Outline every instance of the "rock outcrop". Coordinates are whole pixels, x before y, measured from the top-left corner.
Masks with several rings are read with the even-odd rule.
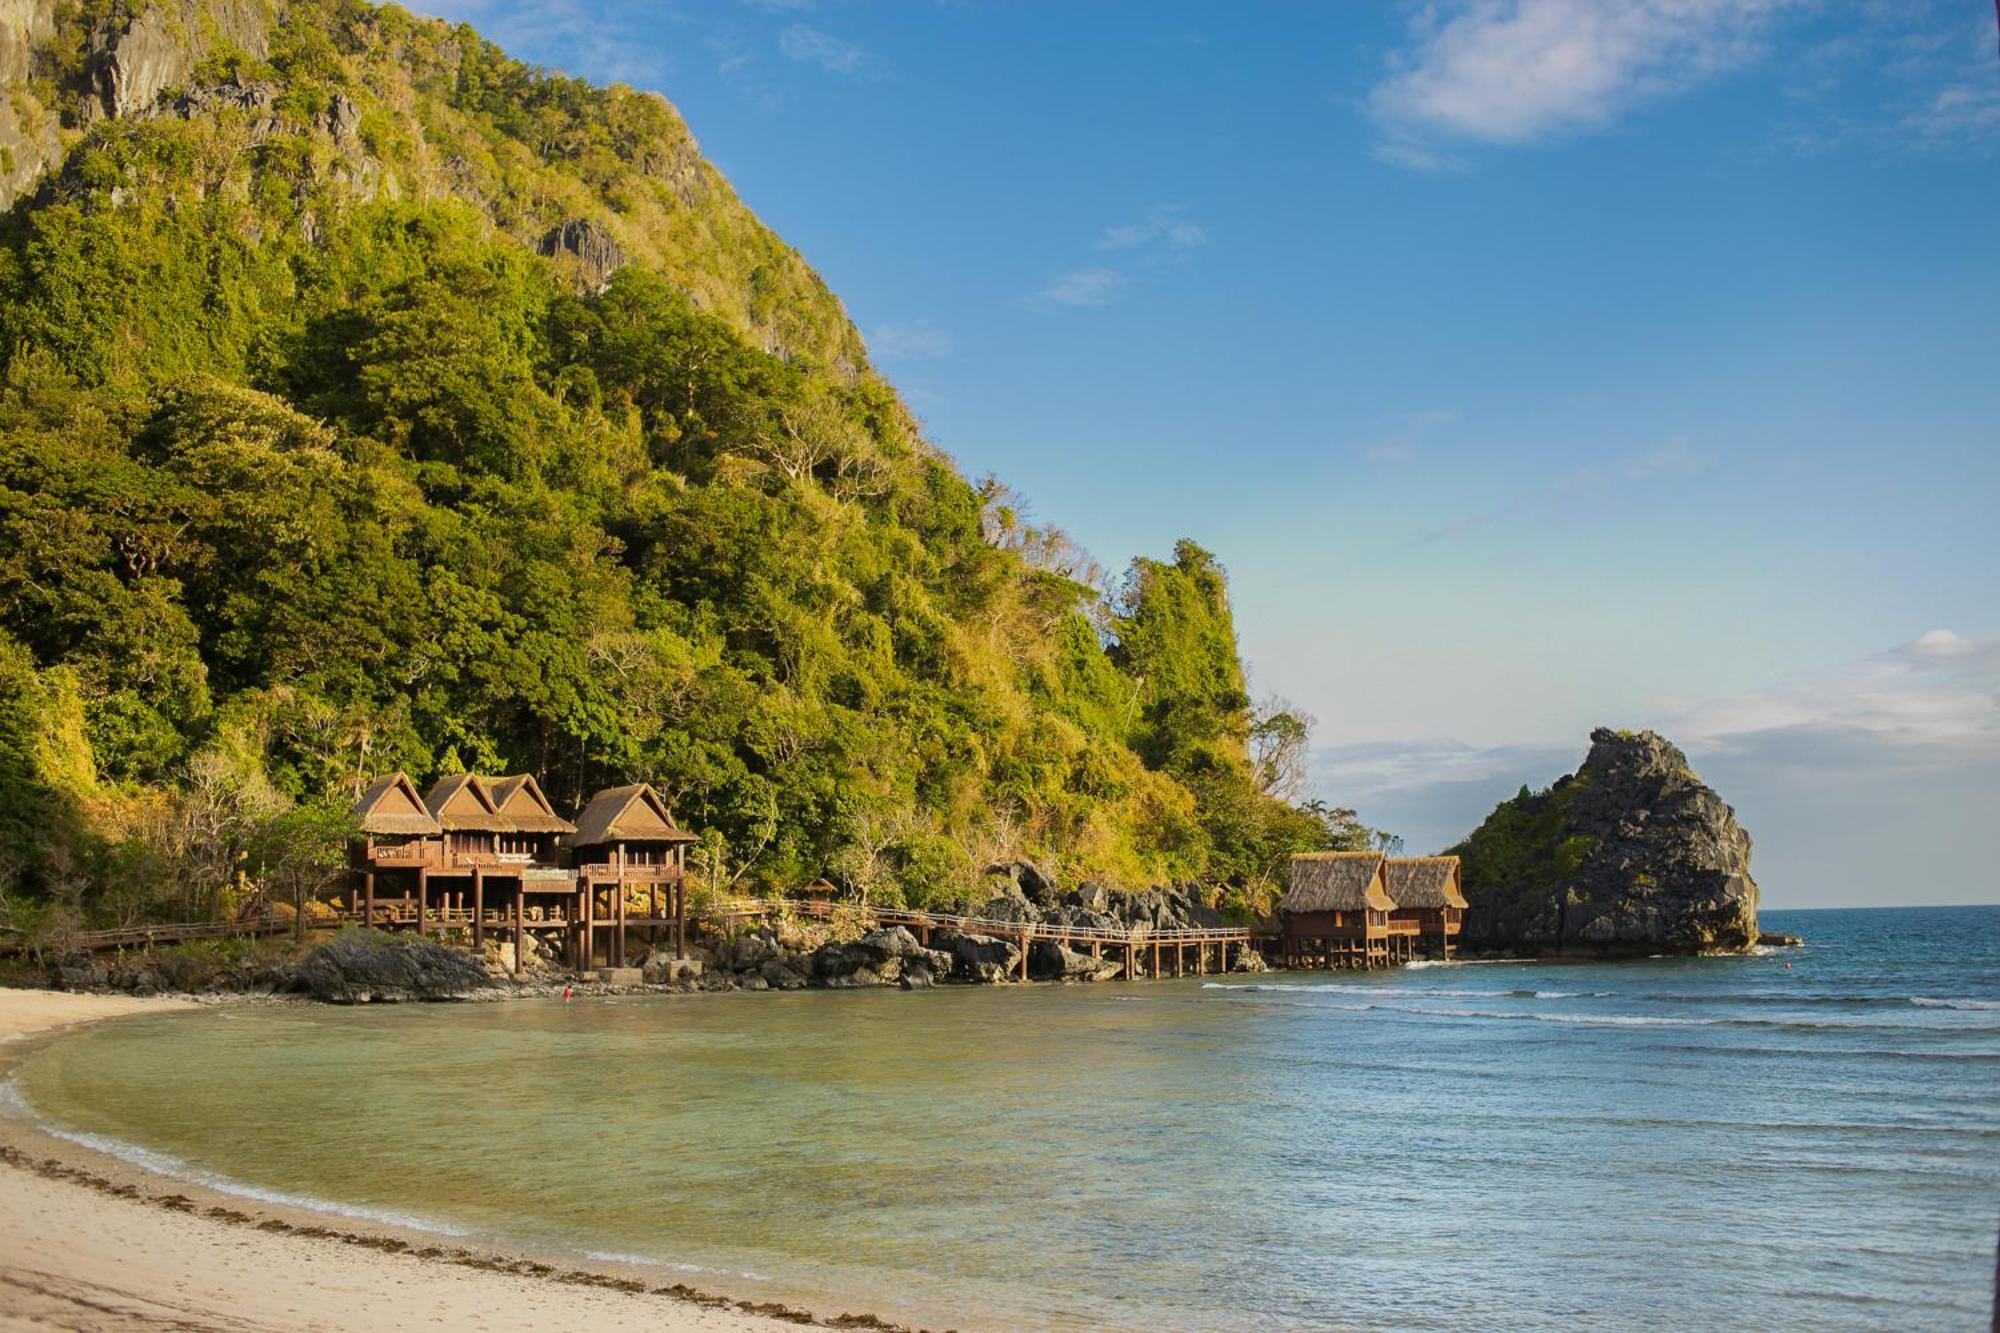
[[[316,948],[288,971],[287,988],[330,1003],[353,1003],[461,999],[489,984],[485,969],[473,953],[432,941],[362,930],[345,931]]]
[[[1498,807],[1454,853],[1464,859],[1464,888],[1469,904],[1462,943],[1470,951],[1593,956],[1743,951],[1757,943],[1757,888],[1750,873],[1751,840],[1725,802],[1693,773],[1682,751],[1655,733],[1598,730],[1582,767],[1541,794],[1524,791]]]
[[[600,290],[616,271],[628,262],[625,252],[605,227],[589,219],[570,219],[552,229],[538,243],[538,253],[552,257],[566,255],[573,258],[587,286]]]

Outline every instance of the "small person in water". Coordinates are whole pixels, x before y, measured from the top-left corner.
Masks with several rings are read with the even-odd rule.
[[[571,999],[572,991],[571,984],[565,983],[561,993],[562,1000],[566,1003]]]

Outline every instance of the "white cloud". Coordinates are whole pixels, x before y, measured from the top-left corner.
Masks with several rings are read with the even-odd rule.
[[[1972,640],[1941,628],[1890,651],[1821,676],[1761,692],[1711,702],[1665,718],[1661,726],[1693,749],[1727,749],[1775,732],[1832,732],[1898,749],[1935,747],[2000,754],[2000,639]]]
[[[1759,39],[1771,15],[1803,0],[1441,0],[1421,6],[1412,22],[1412,46],[1392,57],[1390,73],[1369,93],[1369,106],[1386,134],[1376,155],[1397,164],[1430,171],[1453,166],[1457,160],[1434,145],[1441,139],[1512,145],[1603,127],[1637,105],[1676,92],[1752,59],[1760,50]]]
[[[1993,810],[2000,807],[2000,638],[1971,638],[1940,628],[1883,653],[1768,690],[1627,718],[1600,719],[1613,726],[1649,726],[1680,746],[1757,839],[1753,867],[1772,906],[1897,901],[1993,901],[1999,890],[1984,859]],[[1451,846],[1521,785],[1541,788],[1579,763],[1588,744],[1581,738],[1475,748],[1449,740],[1382,741],[1325,747],[1313,753],[1315,788],[1326,800],[1355,807],[1364,820],[1403,835],[1412,852]]]
[[[942,358],[950,355],[953,345],[951,334],[928,320],[921,319],[909,323],[878,325],[868,335],[868,345],[878,355],[892,359]]]
[[[1182,251],[1200,247],[1209,241],[1207,229],[1186,217],[1186,210],[1179,205],[1159,204],[1150,209],[1142,221],[1105,228],[1097,247],[1106,250],[1130,250],[1148,248]]]
[[[1037,302],[1078,308],[1106,306],[1115,300],[1129,281],[1124,274],[1110,268],[1091,268],[1067,272],[1056,276],[1033,298]]]
[[[794,24],[785,28],[779,35],[779,47],[787,58],[799,63],[816,65],[828,73],[851,75],[862,71],[870,61],[865,48],[804,24]]]

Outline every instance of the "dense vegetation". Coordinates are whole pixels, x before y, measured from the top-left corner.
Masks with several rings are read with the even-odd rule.
[[[306,862],[339,840],[338,811],[373,772],[537,771],[560,804],[613,780],[652,780],[706,840],[700,862],[710,878],[787,885],[822,872],[873,895],[929,901],[969,893],[987,860],[1027,854],[1118,883],[1192,879],[1255,902],[1293,849],[1366,836],[1343,811],[1293,806],[1305,721],[1248,699],[1220,565],[1191,541],[1102,588],[1061,535],[1024,525],[1003,486],[970,484],[923,439],[819,280],[738,204],[658,98],[545,75],[510,61],[470,32],[343,0],[294,4],[254,51],[208,32],[187,84],[150,116],[86,117],[84,15],[68,19],[35,94],[72,123],[62,166],[0,226],[0,892],[111,916],[227,910],[244,894],[307,881]],[[605,280],[534,246],[551,225],[581,216],[613,234],[631,261]]]
[[[1558,779],[1553,785],[1537,792],[1524,785],[1513,798],[1499,803],[1475,831],[1445,854],[1460,856],[1463,891],[1477,914],[1496,915],[1557,896],[1579,871],[1597,844],[1595,837],[1569,831],[1578,796],[1590,786],[1592,774],[1587,769]]]

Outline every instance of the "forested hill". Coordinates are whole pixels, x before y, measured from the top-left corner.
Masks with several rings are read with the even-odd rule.
[[[1304,738],[1298,718],[1251,709],[1219,564],[1188,541],[1167,561],[1138,560],[1106,596],[1061,534],[1026,527],[1005,487],[971,484],[924,439],[819,277],[744,208],[659,97],[551,75],[511,60],[469,30],[345,0],[13,1],[0,9],[0,186],[11,205],[0,226],[0,893],[105,914],[220,909],[308,837],[328,840],[357,784],[372,772],[537,771],[560,803],[613,780],[652,780],[708,840],[699,862],[711,878],[787,886],[820,873],[880,897],[934,900],[967,892],[988,860],[1027,855],[1122,885],[1188,879],[1257,896],[1293,849],[1357,834],[1337,813],[1283,802]]]

